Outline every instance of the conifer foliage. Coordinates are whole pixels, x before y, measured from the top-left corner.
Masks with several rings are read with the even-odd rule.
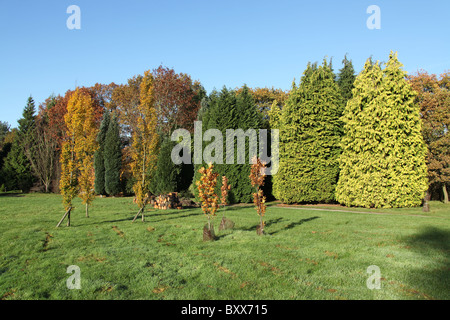
[[[249,136],[246,137],[243,146],[240,146],[236,138],[228,144],[227,137],[227,129],[240,130],[244,133],[249,133],[248,129],[254,129],[255,135],[257,135],[262,123],[262,116],[258,111],[255,102],[248,89],[245,85],[237,94],[235,92],[224,87],[220,92],[212,92],[208,99],[203,100],[207,102],[207,106],[203,106],[200,110],[199,117],[201,117],[203,133],[209,129],[216,129],[220,131],[223,138],[221,149],[223,145],[223,155],[222,164],[215,164],[215,168],[220,176],[226,176],[229,182],[233,187],[228,194],[228,199],[230,203],[247,203],[251,202],[252,187],[249,178],[251,157],[249,153],[250,145],[250,140]],[[199,168],[206,165],[205,161],[203,164],[195,166],[195,170],[194,181],[199,180]],[[203,143],[202,153],[206,150],[211,150],[210,147],[215,142],[215,140],[210,143]],[[216,192],[220,194],[220,188],[223,181],[219,181]],[[237,157],[239,153],[244,154],[243,160]]]
[[[105,174],[104,176],[105,190],[108,195],[116,195],[120,193],[121,189],[120,176],[121,178],[122,156],[122,145],[120,137],[120,130],[116,112],[113,114],[106,133],[104,148],[104,166]]]
[[[397,58],[397,54],[391,52],[386,66],[383,71],[379,62],[373,63],[368,59],[363,70],[356,79],[352,98],[346,106],[343,119],[345,123],[345,135],[342,141],[343,152],[340,161],[340,174],[335,196],[339,202],[348,206],[376,207],[407,207],[420,205],[427,187],[427,170],[425,159],[427,151],[421,133],[422,125],[418,107],[414,102],[416,94],[405,79],[406,73],[401,69],[402,65]]]
[[[97,138],[97,142],[99,146],[96,152],[94,157],[95,179],[95,192],[100,195],[106,195],[105,186],[105,163],[104,150],[106,134],[108,130],[110,121],[110,111],[105,111],[100,127]]]
[[[340,142],[342,135],[342,123],[340,119],[343,110],[342,99],[331,68],[329,63],[324,60],[322,65],[308,64],[298,87],[294,83],[284,108],[280,111],[275,104],[270,112],[272,125],[280,130],[280,148],[279,152],[280,164],[278,173],[273,177],[273,191],[276,198],[286,203],[309,202],[330,202],[334,200],[334,194],[339,172],[339,166],[338,159],[341,153]]]

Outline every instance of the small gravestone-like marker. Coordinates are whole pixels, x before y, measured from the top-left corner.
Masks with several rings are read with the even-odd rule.
[[[233,221],[227,218],[223,217],[219,226],[219,230],[233,229],[235,224]]]
[[[203,241],[213,241],[215,240],[215,236],[213,224],[212,226],[212,223],[209,229],[208,223],[207,225],[206,223],[203,229]]]

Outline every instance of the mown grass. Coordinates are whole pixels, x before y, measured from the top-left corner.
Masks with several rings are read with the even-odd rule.
[[[145,222],[130,223],[138,209],[131,198],[97,198],[90,210],[90,218],[86,218],[80,201],[76,200],[71,227],[54,228],[63,214],[60,196],[51,194],[12,194],[0,195],[0,298],[5,299],[450,299],[450,206],[437,202],[431,202],[431,213],[423,214],[421,208],[381,210],[365,210],[357,208],[321,207],[283,208],[273,203],[268,207],[265,219],[267,236],[257,236],[256,229],[259,219],[254,208],[250,205],[227,207],[224,213],[237,224],[233,230],[217,231],[223,210],[218,212],[215,222],[217,240],[213,242],[202,242],[202,227],[207,222],[200,209],[166,210],[147,210]],[[68,290],[66,280],[71,276],[66,272],[69,265],[78,265],[81,271],[81,290]],[[379,266],[381,273],[381,289],[368,289],[366,282],[369,276],[366,269],[372,265]]]

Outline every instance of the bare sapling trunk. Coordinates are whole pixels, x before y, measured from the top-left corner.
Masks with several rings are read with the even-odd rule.
[[[448,193],[445,182],[443,185],[443,186],[444,203],[447,204],[449,201]]]
[[[67,216],[69,216],[70,219],[70,212],[72,208],[70,207],[63,216],[59,222],[56,227],[59,227],[63,221],[66,217]]]
[[[427,190],[426,194],[424,198],[423,208],[423,212],[428,212],[430,211],[430,207],[429,203],[430,199],[430,194],[428,190]]]

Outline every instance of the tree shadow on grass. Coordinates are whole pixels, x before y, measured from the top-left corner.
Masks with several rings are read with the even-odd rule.
[[[0,193],[0,197],[24,197],[24,194],[19,192],[7,192],[3,193]]]
[[[434,264],[431,267],[410,269],[408,276],[408,282],[409,286],[416,289],[409,290],[409,293],[417,296],[423,299],[450,299],[450,231],[441,229],[436,227],[427,227],[422,229],[419,233],[403,239],[403,242],[407,244],[407,248],[418,253],[423,256],[424,260]],[[421,287],[427,290],[432,290],[432,292],[421,292],[414,290]]]
[[[272,231],[274,232],[269,232],[268,234],[272,235],[277,233],[291,229],[297,226],[301,225],[306,222],[307,222],[320,218],[319,216],[313,216],[313,217],[302,219],[298,221],[289,223],[289,224],[278,230]]]
[[[259,223],[249,227],[245,227],[235,228],[236,230],[247,231],[255,231],[256,233],[256,229],[259,224]],[[278,218],[269,220],[265,222],[265,226],[266,228],[273,224],[277,223],[283,220],[284,219],[280,217]]]

